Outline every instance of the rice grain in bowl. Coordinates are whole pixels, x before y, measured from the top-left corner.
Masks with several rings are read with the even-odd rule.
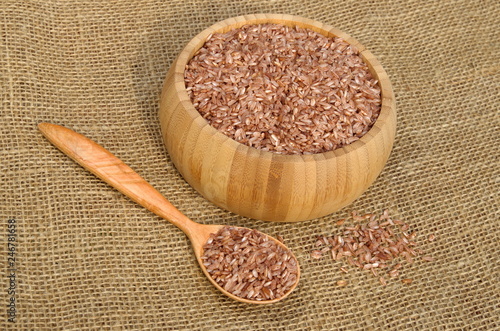
[[[205,197],[220,207],[247,217],[272,221],[300,221],[324,216],[345,206],[361,195],[377,177],[387,161],[394,141],[396,122],[394,96],[390,82],[383,68],[370,52],[350,36],[336,29],[308,19],[286,15],[261,14],[232,18],[213,25],[191,40],[173,63],[167,75],[160,102],[160,123],[165,144],[173,162],[186,181]],[[236,49],[247,37],[253,40],[253,52],[245,54],[245,48]],[[290,35],[299,39],[299,45],[286,40]],[[231,51],[217,53],[217,49],[226,48]],[[275,55],[265,48],[268,39],[267,47],[274,48]],[[264,30],[262,39],[254,33]],[[327,62],[335,57],[341,58],[336,62]],[[319,46],[311,45],[314,40],[318,40]],[[285,30],[285,36],[276,36]],[[346,87],[347,77],[351,82]]]

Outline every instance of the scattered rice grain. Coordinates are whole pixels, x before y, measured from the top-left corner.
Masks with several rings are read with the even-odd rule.
[[[336,282],[337,286],[342,287],[346,286],[348,284],[347,281],[343,280],[340,280]]]
[[[323,253],[321,251],[317,250],[316,250],[312,252],[311,253],[311,257],[314,259],[318,259],[322,258]]]
[[[342,220],[338,220],[336,223],[336,225],[340,226],[340,225],[344,224],[345,220],[346,219],[340,219]]]
[[[333,261],[344,260],[346,264],[371,272],[374,276],[379,278],[380,283],[385,286],[387,282],[386,277],[379,277],[381,271],[385,272],[389,279],[394,279],[399,277],[402,271],[402,261],[409,263],[414,263],[414,258],[423,254],[423,250],[414,246],[418,244],[414,241],[417,232],[410,230],[410,225],[400,220],[392,219],[387,209],[381,215],[371,214],[360,215],[357,211],[352,211],[351,216],[353,223],[364,219],[365,223],[355,223],[355,225],[349,225],[339,231],[343,235],[319,236],[316,241],[317,253],[331,249],[331,256]],[[435,261],[433,257],[427,255],[420,258],[428,262]],[[340,270],[347,273],[347,269],[342,266]],[[412,282],[407,279],[403,282]],[[342,225],[346,219],[342,219]]]

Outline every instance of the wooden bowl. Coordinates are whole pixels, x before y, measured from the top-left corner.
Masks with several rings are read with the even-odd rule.
[[[345,33],[334,28],[309,19],[287,15],[261,14],[242,16],[225,20],[206,29],[191,40],[174,61],[167,74],[161,97],[159,115],[164,143],[174,164],[186,181],[207,199],[220,207],[240,215],[260,220],[289,222],[313,219],[335,212],[359,197],[375,180],[385,165],[393,145],[396,128],[395,98],[389,78],[377,59],[357,41]],[[361,56],[380,85],[382,101],[381,113],[371,129],[360,139],[344,147],[324,153],[309,155],[283,155],[246,146],[231,139],[215,129],[200,115],[191,102],[185,87],[184,72],[186,65],[198,49],[202,47],[207,37],[214,32],[226,32],[245,24],[275,23],[311,29],[328,37],[338,36],[358,48]]]

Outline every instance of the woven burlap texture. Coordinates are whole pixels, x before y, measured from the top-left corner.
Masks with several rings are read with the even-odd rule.
[[[491,330],[500,328],[499,261],[499,119],[500,7],[497,1],[380,1],[286,0],[264,1],[37,1],[5,1],[0,2],[0,82],[1,86],[0,165],[0,269],[0,329],[41,330],[149,329],[154,330]],[[384,170],[373,185],[352,204],[331,215],[306,222],[278,224],[240,217],[212,205],[191,188],[175,169],[163,145],[157,116],[160,92],[168,67],[187,42],[203,29],[226,18],[253,13],[284,13],[315,19],[351,34],[379,58],[391,79],[397,100],[398,126],[394,149]],[[67,126],[97,141],[132,167],[190,217],[200,223],[242,225],[283,237],[302,265],[301,284],[288,299],[273,305],[255,306],[236,302],[219,293],[200,271],[186,236],[178,229],[134,203],[66,157],[42,136],[35,125],[45,121]],[[418,243],[436,261],[404,264],[403,276],[383,287],[371,274],[356,269],[344,275],[330,259],[314,260],[309,257],[317,235],[332,234],[341,228],[334,223],[354,211],[379,212],[386,208],[419,232]],[[15,263],[8,259],[8,219],[15,220]],[[15,322],[8,322],[8,304],[15,298]],[[8,294],[11,271],[14,275],[15,294]],[[414,279],[410,285],[401,284],[401,278]],[[338,280],[347,280],[348,286],[337,287]],[[433,233],[437,239],[430,243],[426,238]]]

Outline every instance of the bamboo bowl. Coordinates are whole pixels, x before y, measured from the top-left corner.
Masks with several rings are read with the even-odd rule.
[[[192,39],[176,58],[168,72],[161,95],[159,115],[163,139],[172,161],[185,180],[204,197],[218,206],[237,214],[251,218],[270,221],[291,222],[308,220],[324,216],[339,210],[356,199],[374,182],[386,163],[393,145],[396,128],[395,98],[389,78],[377,59],[357,41],[345,33],[334,28],[309,19],[287,15],[261,14],[242,16],[225,20],[206,29]],[[184,79],[185,66],[199,48],[203,46],[207,37],[214,32],[226,32],[245,24],[275,23],[311,29],[328,37],[340,37],[358,48],[361,56],[380,85],[382,101],[381,113],[372,128],[360,139],[344,147],[324,153],[308,155],[283,155],[261,150],[238,143],[215,129],[200,115],[191,102],[186,90]]]

